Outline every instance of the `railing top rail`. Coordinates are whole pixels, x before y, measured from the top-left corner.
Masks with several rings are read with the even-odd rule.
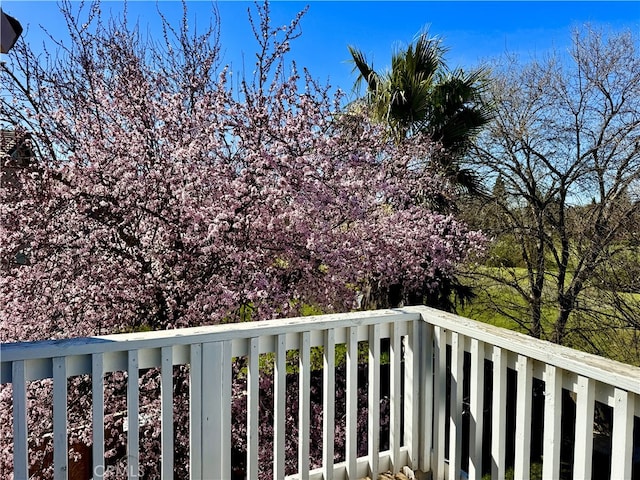
[[[0,344],[0,360],[3,364],[14,361],[154,348],[174,345],[185,345],[311,331],[403,321],[423,320],[428,323],[533,359],[640,395],[640,368],[533,338],[529,336],[427,307],[420,306],[389,310],[367,311],[293,318],[158,331],[121,334],[47,341]]]
[[[402,311],[420,313],[424,321],[430,324],[444,328],[515,353],[524,355],[530,358],[595,380],[602,383],[620,388],[640,395],[640,368],[634,366],[537,339],[517,332],[472,320],[431,308],[430,307],[406,307]]]
[[[2,363],[24,360],[48,358],[139,349],[158,348],[165,346],[185,345],[282,334],[298,333],[305,331],[320,331],[332,328],[341,328],[399,321],[413,321],[422,319],[419,312],[396,310],[378,310],[291,318],[187,328],[111,335],[31,342],[7,343],[0,344],[0,359]]]

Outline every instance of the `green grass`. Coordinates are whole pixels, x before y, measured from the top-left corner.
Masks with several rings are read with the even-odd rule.
[[[542,463],[532,463],[530,466],[530,480],[542,480]],[[514,473],[514,468],[508,468],[505,474],[505,480],[515,480]],[[485,474],[482,478],[482,480],[491,480],[491,474]]]

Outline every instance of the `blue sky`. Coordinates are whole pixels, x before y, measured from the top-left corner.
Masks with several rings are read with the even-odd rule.
[[[563,51],[569,46],[571,29],[588,22],[618,30],[626,27],[640,33],[640,2],[582,1],[559,2],[487,1],[417,1],[401,2],[379,1],[313,1],[309,2],[287,1],[271,1],[272,21],[278,25],[288,23],[307,3],[310,7],[302,22],[302,36],[292,44],[291,57],[301,66],[306,66],[314,77],[350,92],[355,78],[352,72],[347,45],[354,45],[365,53],[376,69],[383,70],[387,67],[394,45],[410,42],[419,31],[428,26],[430,33],[441,37],[449,49],[448,62],[451,67],[471,68],[488,59],[498,56],[506,51],[526,56],[541,55],[553,48]],[[252,72],[255,45],[247,18],[247,11],[254,3],[241,1],[223,1],[218,3],[222,20],[221,31],[225,63],[230,63],[236,72],[243,69]],[[2,5],[5,12],[17,18],[29,30],[24,34],[26,39],[39,46],[44,39],[39,24],[57,36],[62,35],[62,20],[55,1],[3,0]],[[156,31],[156,1],[129,1],[129,15],[153,36]],[[197,24],[208,23],[211,6],[209,1],[188,1],[190,21]],[[178,2],[162,0],[157,5],[167,16],[179,18],[182,8]],[[105,1],[102,8],[103,13],[118,12],[123,4],[118,1]]]

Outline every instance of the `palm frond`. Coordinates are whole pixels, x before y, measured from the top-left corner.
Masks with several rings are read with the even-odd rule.
[[[421,31],[410,45],[396,47],[392,55],[390,70],[381,75],[375,72],[362,53],[353,47],[348,47],[355,65],[354,70],[359,72],[358,82],[364,80],[368,83],[367,101],[376,120],[387,123],[396,141],[402,141],[408,136],[419,134],[428,135],[448,150],[452,159],[460,158],[467,152],[478,132],[491,120],[493,113],[492,108],[484,102],[484,95],[488,82],[488,72],[482,68],[467,72],[461,69],[449,70],[444,59],[446,50],[440,39],[429,35],[427,31]],[[462,171],[454,161],[445,167],[445,175],[468,191],[477,191],[479,185],[470,172]]]
[[[359,50],[352,46],[348,46],[348,49],[352,57],[352,61],[354,64],[353,72],[359,71],[359,74],[354,85],[356,89],[360,88],[362,81],[366,82],[369,90],[374,91],[378,90],[379,80],[379,75],[373,70],[373,66],[368,63],[364,54]]]

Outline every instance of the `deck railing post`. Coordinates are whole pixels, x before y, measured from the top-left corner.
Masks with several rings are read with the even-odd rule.
[[[91,369],[92,383],[92,420],[93,424],[92,467],[93,480],[102,480],[105,468],[104,453],[104,367],[103,354],[95,352],[92,356],[92,365]]]
[[[286,390],[286,334],[280,334],[276,336],[274,367],[274,424],[273,428],[274,434],[273,446],[274,450],[273,457],[274,457],[273,474],[273,479],[283,478],[285,474],[285,450],[286,428],[286,403],[287,399]]]
[[[434,327],[434,367],[433,390],[433,401],[435,402],[433,412],[433,454],[431,467],[434,474],[434,478],[438,480],[444,480],[446,475],[445,470],[445,447],[446,423],[448,420],[446,414],[447,393],[446,389],[447,371],[446,353],[447,345],[448,331],[440,327]]]
[[[14,465],[14,478],[29,478],[28,444],[27,419],[27,399],[26,392],[27,388],[26,375],[26,368],[24,359],[12,363],[13,413],[14,457],[13,461]]]
[[[173,393],[173,352],[172,347],[163,347],[161,350],[161,440],[162,455],[161,460],[162,474],[162,480],[174,479],[174,445],[173,440],[174,436]]]
[[[595,383],[592,379],[582,376],[578,376],[577,387],[575,434],[575,441],[574,446],[575,450],[573,479],[578,480],[587,478],[591,478],[593,447],[593,425],[595,405]]]
[[[53,413],[54,457],[54,480],[62,480],[68,478],[68,431],[67,408],[67,372],[66,357],[61,356],[52,359],[53,373]]]
[[[357,336],[358,332],[357,327],[353,326],[347,328],[347,361],[346,386],[347,390],[346,395],[346,440],[345,455],[348,479],[353,480],[357,479],[357,445],[358,441],[357,428],[358,407],[357,403],[358,383],[358,347]]]
[[[400,397],[401,385],[400,377],[401,367],[401,341],[398,322],[394,322],[391,329],[390,348],[390,411],[389,446],[391,454],[391,469],[393,473],[397,473],[402,466],[400,463],[400,451],[401,441],[400,434],[401,430],[400,413],[401,401]]]
[[[202,344],[198,343],[190,346],[189,385],[189,442],[190,460],[189,470],[191,480],[196,480],[202,478],[202,456],[203,458],[202,446]]]
[[[191,429],[200,429],[192,439],[192,448],[196,449],[195,454],[201,456],[196,463],[192,461],[192,465],[200,468],[200,476],[192,473],[192,478],[229,478],[230,474],[231,440],[230,430],[231,426],[231,354],[229,342],[225,341],[202,344],[201,363],[192,366],[192,398],[192,422],[200,418],[200,424],[191,423]],[[194,356],[192,351],[192,360],[198,361],[198,356]],[[193,441],[199,439],[199,444]],[[197,375],[200,375],[200,382]],[[196,396],[199,390],[200,395]]]
[[[309,461],[310,417],[310,381],[311,377],[310,346],[310,331],[305,331],[300,334],[299,367],[299,420],[298,471],[300,480],[308,480],[310,469]]]
[[[561,423],[562,411],[562,391],[563,373],[561,369],[555,366],[547,364],[545,367],[545,403],[544,407],[543,446],[543,469],[542,474],[543,478],[557,478],[560,474]]]
[[[259,416],[259,338],[254,337],[248,340],[247,387],[247,478],[258,478],[258,456],[259,440],[258,436]]]
[[[127,365],[127,420],[128,424],[127,437],[127,475],[129,480],[137,479],[140,475],[139,458],[139,415],[140,411],[139,392],[139,374],[138,359],[139,353],[137,349],[128,350]]]
[[[202,377],[201,388],[201,396],[198,400],[201,412],[201,424],[193,427],[201,429],[201,443],[198,447],[201,452],[202,475],[221,476],[221,468],[223,447],[220,443],[221,417],[221,404],[220,387],[222,383],[222,346],[220,342],[202,344],[202,358],[201,373]]]
[[[491,474],[491,478],[499,479],[503,479],[505,475],[506,437],[506,416],[504,413],[506,409],[507,377],[507,363],[506,352],[501,348],[494,346],[492,355],[493,369],[492,415],[491,438],[491,455],[492,461]]]
[[[484,381],[485,344],[475,339],[471,339],[471,366],[470,371],[471,375],[470,384],[470,441],[469,480],[480,480],[482,476],[482,453],[484,400],[484,390],[485,386]]]
[[[434,424],[433,409],[434,387],[434,368],[433,345],[433,327],[423,318],[420,322],[418,346],[420,347],[418,351],[420,360],[419,381],[419,397],[418,401],[419,409],[419,443],[418,447],[419,455],[419,468],[422,473],[426,473],[431,471],[432,460],[432,443]]]
[[[464,348],[464,337],[455,332],[451,334],[451,376],[450,399],[449,437],[449,479],[459,479],[461,471],[462,431],[463,380]]]
[[[323,450],[323,474],[324,480],[333,480],[334,466],[334,446],[335,424],[335,333],[333,329],[327,329],[324,333],[323,372]]]
[[[419,470],[419,456],[420,434],[418,427],[420,422],[421,409],[420,404],[421,366],[422,359],[420,355],[421,343],[420,333],[422,326],[422,320],[411,321],[410,334],[403,338],[404,356],[404,443],[408,448],[408,462],[410,467],[414,470]]]
[[[372,479],[377,478],[379,466],[379,442],[380,420],[380,324],[374,324],[369,327],[368,341],[369,345],[368,370],[368,443],[369,465],[369,474]]]
[[[515,454],[514,477],[524,480],[529,480],[530,476],[531,427],[532,403],[532,361],[527,357],[519,354],[517,362],[517,379],[516,418],[520,420],[516,422],[515,443],[516,449]]]
[[[220,469],[222,473],[221,478],[231,478],[231,423],[232,381],[233,383],[232,372],[232,342],[227,340],[222,342],[222,378],[220,390],[218,394],[220,397],[220,409],[219,414],[221,418],[220,443],[222,449]]]
[[[615,388],[614,395],[613,426],[612,433],[612,451],[615,458],[612,465],[611,474],[611,479],[624,479],[632,477],[633,455],[633,441],[634,419],[633,419],[635,407],[634,396],[623,390]]]

